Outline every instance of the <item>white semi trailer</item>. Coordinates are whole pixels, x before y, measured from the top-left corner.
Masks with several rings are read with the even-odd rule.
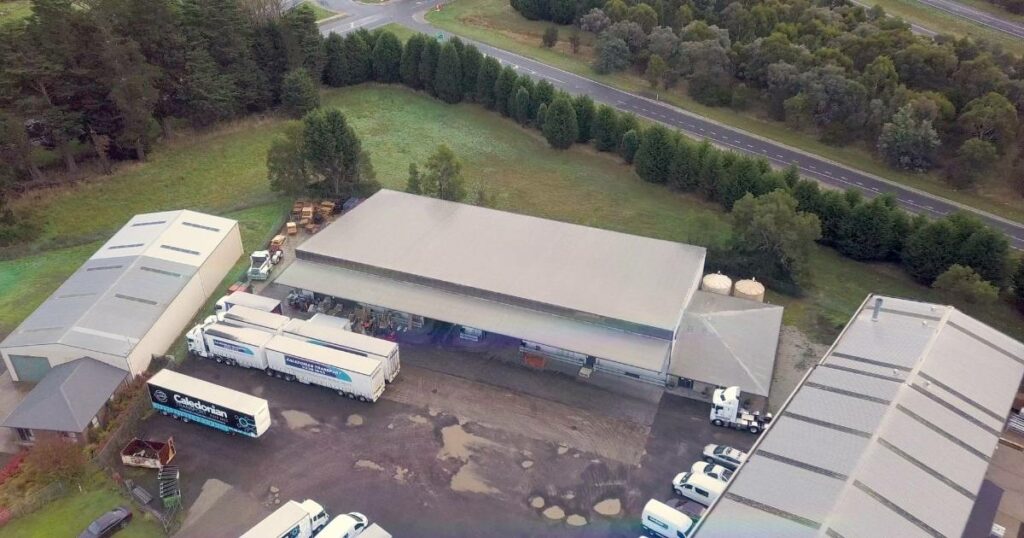
[[[274,333],[279,333],[292,319],[283,315],[249,307],[242,305],[236,305],[225,311],[219,312],[216,316],[217,320],[233,325],[237,325],[266,331]],[[206,321],[211,321],[209,316]]]
[[[310,538],[314,536],[327,524],[329,516],[320,504],[308,499],[300,503],[291,499],[240,537],[242,538]]]
[[[236,291],[231,294],[221,297],[215,304],[215,312],[227,311],[233,306],[238,305],[242,305],[268,312],[280,314],[283,312],[281,302],[278,300],[242,291]]]
[[[384,366],[384,371],[387,382],[393,382],[401,368],[398,343],[348,331],[326,323],[293,319],[281,329],[283,335],[302,340],[318,345],[377,360]]]
[[[172,416],[184,422],[195,422],[231,434],[239,434],[255,438],[259,437],[270,427],[271,419],[268,404],[266,400],[169,370],[165,369],[152,376],[147,382],[153,408],[165,416]]]
[[[383,392],[385,383],[384,369],[380,361],[252,328],[231,325],[217,321],[198,325],[189,331],[186,336],[189,352],[199,357],[211,359],[220,363],[263,370],[269,375],[288,380],[326,387],[352,399],[375,402]]]

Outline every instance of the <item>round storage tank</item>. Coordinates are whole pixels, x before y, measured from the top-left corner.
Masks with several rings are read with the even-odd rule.
[[[747,299],[762,302],[764,301],[765,287],[754,279],[745,279],[736,282],[733,292],[734,297]]]
[[[702,280],[701,290],[722,295],[729,295],[732,290],[732,280],[727,276],[720,273],[706,274]]]

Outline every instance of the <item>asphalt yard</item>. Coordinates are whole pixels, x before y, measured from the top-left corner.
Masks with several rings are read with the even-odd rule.
[[[313,498],[333,513],[360,511],[398,537],[637,537],[641,509],[649,498],[671,498],[670,478],[698,459],[705,443],[716,442],[747,449],[755,438],[748,434],[709,426],[706,405],[640,386],[618,385],[611,390],[561,374],[534,371],[477,353],[442,349],[434,345],[402,346],[403,370],[376,404],[360,404],[319,388],[268,378],[264,373],[190,359],[179,369],[184,373],[268,399],[274,420],[271,429],[259,440],[228,436],[194,424],[184,424],[156,414],[143,424],[147,438],[175,437],[187,515],[179,537],[237,537],[285,500]]]

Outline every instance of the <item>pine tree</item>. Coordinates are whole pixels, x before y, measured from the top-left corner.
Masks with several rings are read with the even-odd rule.
[[[300,67],[289,72],[284,78],[282,82],[281,94],[282,106],[289,115],[298,118],[319,107],[320,103],[317,83],[305,68]]]
[[[350,85],[359,84],[371,80],[372,74],[372,67],[371,50],[362,35],[358,32],[353,32],[345,36],[344,40],[343,53],[346,58],[345,65],[346,70],[344,80],[344,85]]]
[[[323,39],[316,22],[316,16],[311,7],[303,3],[288,11],[282,18],[283,26],[286,37],[285,42],[288,50],[289,66],[293,69],[301,67],[305,68],[308,73],[318,79],[323,69],[325,58]]]
[[[417,167],[415,163],[410,163],[408,171],[408,177],[405,192],[412,194],[421,194],[423,193],[420,175]]]
[[[525,87],[519,86],[515,94],[514,101],[514,118],[522,125],[528,125],[531,119],[531,101],[529,92]]]
[[[375,80],[386,83],[395,83],[401,80],[402,43],[392,32],[383,32],[378,38],[372,54],[373,71]]]
[[[631,129],[622,134],[622,136],[618,150],[620,155],[627,164],[632,164],[640,144],[640,136],[636,129]]]
[[[672,163],[676,144],[674,134],[661,125],[655,125],[648,128],[642,133],[639,146],[635,155],[633,163],[637,173],[643,180],[653,183],[666,184],[672,168]]]
[[[506,65],[501,71],[495,83],[494,90],[494,109],[506,116],[510,116],[511,112],[508,108],[509,98],[518,80],[518,76],[515,71],[511,66]]]
[[[402,57],[400,68],[402,83],[411,88],[418,89],[422,87],[419,78],[419,66],[423,49],[427,38],[424,34],[418,33],[409,38],[404,47]]]
[[[187,117],[194,126],[206,126],[232,116],[237,105],[237,97],[233,80],[230,75],[222,72],[217,64],[202,45],[198,44],[189,50],[186,56],[186,71],[183,86],[183,99],[187,105]]]
[[[680,137],[676,144],[672,159],[668,183],[673,188],[686,192],[692,192],[698,187],[699,173],[699,166],[697,148],[686,138]]]
[[[441,48],[440,44],[434,39],[428,37],[425,42],[424,47],[421,53],[418,75],[421,87],[429,93],[435,95],[434,80]]]
[[[537,110],[536,116],[534,122],[534,126],[539,129],[542,129],[545,121],[548,105],[545,103],[541,103]]]
[[[615,151],[619,143],[618,113],[612,108],[606,105],[601,105],[598,108],[591,127],[591,134],[594,141],[595,148],[599,151],[605,152],[610,151]]]
[[[343,113],[336,109],[318,109],[306,115],[303,120],[303,139],[302,152],[311,183],[329,184],[331,193],[337,195],[350,195],[364,190],[363,184],[370,182],[372,178],[367,176],[369,157],[362,149],[360,139],[347,121]]]
[[[476,95],[476,101],[488,108],[495,109],[495,89],[497,80],[501,72],[501,65],[494,57],[485,57],[480,66],[477,78]]]
[[[596,109],[595,105],[591,97],[584,94],[580,94],[575,97],[573,101],[577,119],[579,131],[577,142],[585,144],[589,142],[592,136],[591,131]]]
[[[345,53],[344,39],[341,35],[332,32],[327,38],[325,42],[325,46],[326,60],[323,75],[323,81],[328,85],[334,87],[339,87],[347,84],[347,79],[350,69],[348,65],[348,59]]]
[[[461,61],[459,51],[453,42],[449,41],[442,46],[439,55],[433,82],[434,92],[437,97],[446,102],[452,104],[460,102],[463,96]]]
[[[568,149],[578,137],[578,126],[574,107],[568,95],[558,95],[546,110],[543,128],[543,134],[551,146],[557,149]]]
[[[269,20],[254,28],[253,47],[253,59],[260,68],[270,93],[272,103],[280,103],[281,84],[285,75],[289,70],[289,59],[285,36],[279,20]]]
[[[463,48],[461,55],[462,81],[462,90],[467,99],[473,100],[475,96],[479,71],[484,58],[482,54],[476,46],[472,45],[468,45]]]
[[[149,139],[149,128],[153,119],[153,113],[159,94],[155,84],[159,77],[159,70],[146,62],[137,44],[129,39],[118,39],[106,34],[104,41],[107,45],[102,55],[103,70],[110,91],[109,95],[121,116],[122,124],[121,130],[117,135],[119,141],[135,150],[137,159],[146,160],[146,149]]]

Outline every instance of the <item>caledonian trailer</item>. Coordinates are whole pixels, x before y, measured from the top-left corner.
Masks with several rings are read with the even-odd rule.
[[[399,345],[394,342],[348,331],[328,324],[293,319],[282,328],[283,335],[306,341],[315,344],[378,360],[383,364],[386,381],[393,382],[400,370]]]
[[[384,369],[380,361],[284,336],[274,336],[264,347],[269,367],[279,377],[308,384],[314,384],[330,388],[347,397],[368,402],[375,402],[383,392],[385,383]]]
[[[329,388],[349,398],[372,402],[379,398],[384,389],[385,381],[384,368],[378,360],[247,327],[234,326],[221,322],[199,324],[186,334],[189,352],[198,357],[212,359],[220,363],[263,370],[269,375],[291,381],[297,381]]]
[[[279,333],[292,319],[283,315],[252,308],[242,305],[236,305],[224,312],[217,313],[217,320],[222,321],[228,324],[258,329],[274,333]]]
[[[227,433],[243,435],[254,438],[260,437],[270,427],[271,419],[268,404],[266,400],[182,374],[165,368],[149,379],[147,383],[152,405],[157,411],[166,416],[172,416],[184,422],[196,422]]]

